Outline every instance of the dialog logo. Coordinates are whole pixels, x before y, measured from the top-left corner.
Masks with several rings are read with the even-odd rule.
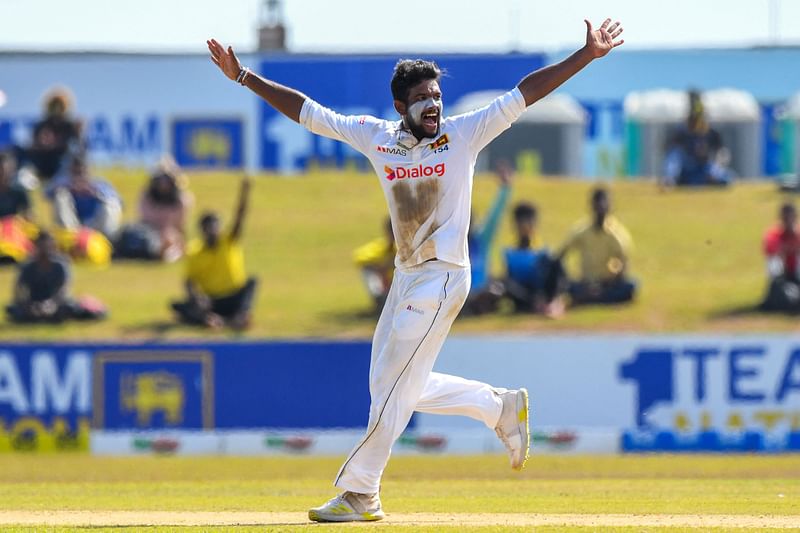
[[[421,164],[414,167],[399,167],[393,168],[387,165],[385,166],[384,170],[386,174],[386,179],[390,181],[396,179],[429,177],[434,175],[441,177],[445,174],[446,168],[445,163],[440,163],[433,166],[425,166]]]

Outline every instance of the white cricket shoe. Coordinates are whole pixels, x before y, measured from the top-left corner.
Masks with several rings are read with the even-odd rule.
[[[370,494],[361,494],[347,491],[338,495],[320,507],[310,509],[308,515],[310,520],[318,522],[341,522],[364,521],[375,521],[383,519],[385,515],[382,510],[378,493]]]
[[[530,437],[529,428],[529,415],[528,392],[524,387],[520,389],[502,392],[499,395],[503,403],[502,411],[495,432],[505,446],[510,457],[511,467],[515,470],[522,470],[529,456]]]

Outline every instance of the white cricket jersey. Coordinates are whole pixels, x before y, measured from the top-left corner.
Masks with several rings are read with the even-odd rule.
[[[472,187],[475,163],[478,153],[517,119],[526,108],[523,94],[516,88],[480,109],[442,120],[437,138],[422,139],[412,148],[405,148],[416,142],[412,135],[402,128],[402,122],[384,120],[369,116],[343,116],[307,98],[301,110],[300,123],[314,133],[345,142],[366,156],[377,173],[388,205],[398,252],[395,261],[396,268],[412,267],[434,258],[463,267],[469,267],[467,240],[470,221]]]

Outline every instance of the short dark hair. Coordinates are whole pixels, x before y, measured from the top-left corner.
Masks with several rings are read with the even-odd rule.
[[[536,206],[532,204],[527,202],[519,202],[514,208],[513,213],[513,217],[515,222],[519,222],[523,220],[535,220],[537,217],[537,211]]]
[[[783,214],[792,213],[796,214],[796,209],[795,205],[791,202],[786,202],[781,205],[780,212],[783,216]]]
[[[608,190],[603,186],[597,186],[592,189],[591,195],[591,199],[592,203],[593,203],[601,199],[608,199],[609,195]]]
[[[200,227],[204,227],[212,222],[215,222],[219,220],[218,216],[215,212],[211,211],[206,211],[200,216],[199,223]]]
[[[50,232],[46,230],[41,230],[39,233],[34,242],[38,246],[51,242],[54,242],[55,240],[53,236]]]
[[[421,82],[427,80],[434,80],[439,81],[443,73],[435,62],[421,59],[400,59],[395,66],[391,82],[391,89],[393,98],[403,102],[407,101],[410,89]]]

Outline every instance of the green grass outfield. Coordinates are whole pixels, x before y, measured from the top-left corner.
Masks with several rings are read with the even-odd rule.
[[[541,531],[684,531],[705,522],[705,531],[725,517],[724,531],[767,523],[800,527],[800,461],[791,456],[690,456],[534,456],[521,474],[510,471],[505,456],[439,457],[394,457],[386,471],[382,486],[383,503],[389,519],[375,527],[419,531],[462,530],[491,531],[531,531],[530,520],[549,526]],[[147,524],[164,524],[149,531],[207,530],[280,531],[321,527],[336,532],[351,526],[309,526],[304,512],[335,494],[330,482],[342,458],[290,457],[229,458],[153,457],[108,458],[64,455],[0,455],[0,523],[8,527],[16,518],[52,530],[63,520],[91,521],[95,527],[128,525],[127,530],[141,531]],[[251,527],[215,526],[222,517],[246,523]],[[170,519],[196,526],[181,528],[170,526]],[[603,527],[612,520],[617,525]]]
[[[455,332],[538,331],[668,332],[679,331],[796,331],[797,317],[766,316],[746,311],[763,295],[765,270],[759,243],[765,227],[773,222],[782,197],[774,185],[764,182],[739,184],[729,190],[659,192],[652,182],[611,182],[615,212],[635,237],[632,274],[641,281],[641,296],[635,304],[616,308],[588,308],[570,311],[564,320],[552,321],[535,316],[511,316],[507,313],[457,320]],[[316,172],[300,177],[257,176],[245,236],[247,268],[261,278],[253,329],[246,334],[251,337],[370,337],[375,319],[364,312],[370,305],[352,261],[352,249],[379,234],[386,211],[382,193],[374,175],[342,172]],[[111,318],[105,323],[21,328],[0,323],[0,339],[115,339],[177,338],[219,334],[172,326],[167,303],[181,294],[181,265],[121,263],[103,271],[80,265],[75,271],[75,294],[92,293],[110,305]],[[559,244],[573,223],[586,213],[589,182],[518,176],[512,202],[523,199],[538,203],[542,238],[553,248]],[[191,175],[191,185],[197,199],[193,215],[207,208],[219,208],[229,219],[238,186],[236,174],[207,173]],[[104,174],[119,187],[126,201],[126,218],[134,216],[138,193],[147,177],[143,172],[113,169]],[[476,213],[484,214],[497,186],[489,176],[477,176],[475,190]],[[0,269],[0,301],[9,299],[14,269]],[[510,216],[504,216],[498,247],[511,243]],[[494,271],[501,270],[498,252],[494,254]],[[40,217],[48,221],[50,213],[40,209]]]

